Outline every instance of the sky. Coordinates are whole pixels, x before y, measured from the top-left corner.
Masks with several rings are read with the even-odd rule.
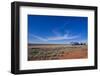
[[[88,37],[87,39],[88,34],[87,36],[88,30],[88,18],[86,17],[69,16],[59,16],[43,15],[28,15],[28,43],[37,44],[69,44],[71,42],[87,42]]]

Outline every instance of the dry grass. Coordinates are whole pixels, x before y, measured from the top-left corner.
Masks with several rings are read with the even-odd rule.
[[[28,60],[49,60],[64,59],[75,59],[88,58],[88,56],[87,45],[60,45],[52,44],[54,45],[49,44],[51,45],[47,44],[49,45],[44,44],[40,45],[30,45],[32,46],[28,45]]]

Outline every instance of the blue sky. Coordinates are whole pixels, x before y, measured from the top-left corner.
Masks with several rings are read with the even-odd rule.
[[[88,19],[87,17],[83,17],[69,16],[56,16],[40,15],[28,15],[28,43],[39,44],[67,44],[74,41],[75,42],[87,42],[88,24]]]

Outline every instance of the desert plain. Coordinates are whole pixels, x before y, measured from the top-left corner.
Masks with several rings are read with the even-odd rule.
[[[87,45],[74,45],[60,44],[30,44],[32,45],[28,45],[28,61],[41,60],[51,60],[66,59],[81,59],[88,58],[88,52]]]

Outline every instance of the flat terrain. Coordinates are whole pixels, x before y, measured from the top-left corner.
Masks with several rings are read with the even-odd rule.
[[[72,45],[58,44],[35,44],[37,45],[34,44],[32,45],[28,45],[28,59],[29,61],[34,60],[50,60],[65,59],[77,59],[88,58],[88,54],[87,45]]]

